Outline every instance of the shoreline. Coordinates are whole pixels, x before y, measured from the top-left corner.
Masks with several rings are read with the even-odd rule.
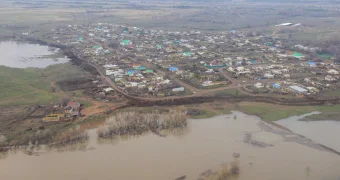
[[[305,136],[299,134],[293,131],[286,127],[274,122],[271,122],[265,121],[261,118],[255,115],[251,115],[240,111],[234,111],[239,112],[247,115],[254,116],[258,118],[260,122],[265,123],[269,125],[273,126],[279,129],[293,134],[301,138],[306,139],[311,141],[316,145],[320,146],[322,148],[327,152],[333,153],[339,156],[340,156],[340,152],[330,147],[319,143],[312,140]],[[28,147],[48,146],[51,145],[55,144],[56,143],[52,143],[48,144],[44,144],[34,145],[27,146],[29,145],[19,145],[15,146],[15,145],[12,146],[0,147],[0,153],[9,151],[15,149],[19,149],[24,150]],[[193,119],[189,117],[187,120],[193,121],[200,120],[205,120],[214,118],[220,116],[227,116],[232,114],[232,112],[229,114],[225,114],[217,115],[212,117],[199,119]],[[101,127],[103,126],[101,125],[96,127],[90,128],[88,128],[87,131]],[[66,146],[69,144],[65,144]],[[309,147],[312,148],[314,147]]]

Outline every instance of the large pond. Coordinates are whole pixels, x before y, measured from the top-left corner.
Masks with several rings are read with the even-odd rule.
[[[59,57],[55,55],[59,50],[55,48],[51,48],[47,46],[41,46],[43,45],[25,43],[10,41],[6,41],[4,42],[0,42],[0,65],[9,66],[7,67],[24,68],[29,67],[44,68],[50,65],[68,62],[70,60],[66,57]]]
[[[316,142],[317,142],[332,148],[340,152],[340,139],[339,141],[340,133],[340,121],[333,121],[329,120],[319,121],[298,121],[306,117],[308,120],[308,116],[315,114],[318,114],[318,112],[313,112],[311,113],[299,116],[295,116],[285,119],[278,121],[277,123],[288,128],[296,133],[300,134],[309,138]]]
[[[0,179],[13,180],[38,180],[42,179],[55,180],[90,180],[94,179],[103,180],[117,179],[122,180],[171,180],[184,175],[189,179],[197,180],[199,175],[208,169],[214,168],[225,162],[231,162],[233,153],[240,153],[240,175],[230,179],[247,180],[259,179],[264,180],[301,180],[305,179],[312,180],[340,180],[340,156],[325,150],[314,142],[260,121],[258,117],[246,115],[239,112],[233,112],[233,114],[200,120],[189,120],[189,128],[161,138],[151,132],[141,136],[127,137],[113,140],[97,141],[95,130],[90,131],[91,137],[84,150],[66,151],[68,150],[59,151],[55,150],[49,151],[42,149],[38,150],[36,154],[30,156],[20,151],[9,153],[0,160]]]

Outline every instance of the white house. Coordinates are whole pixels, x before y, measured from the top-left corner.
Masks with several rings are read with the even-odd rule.
[[[292,76],[289,74],[284,74],[284,78],[290,78]]]
[[[279,70],[272,70],[272,73],[277,75],[281,75],[283,73]]]
[[[254,87],[259,88],[263,88],[264,87],[262,83],[257,82],[254,86]]]
[[[246,69],[242,66],[238,67],[236,69],[238,72],[243,71]]]
[[[333,69],[332,69],[327,72],[330,74],[335,75],[339,75],[339,72]]]
[[[337,81],[335,80],[337,79],[329,75],[327,75],[326,77],[325,75],[325,80],[329,82]]]
[[[266,78],[270,79],[274,78],[274,75],[273,75],[269,73],[265,73],[264,76]]]

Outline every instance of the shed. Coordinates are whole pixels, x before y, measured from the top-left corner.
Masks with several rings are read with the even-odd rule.
[[[289,86],[289,89],[296,93],[300,94],[304,94],[308,92],[309,91],[299,86],[293,85],[295,86]]]
[[[148,69],[143,72],[145,73],[153,73],[155,71],[151,70]]]
[[[173,88],[172,91],[175,92],[180,92],[185,90],[184,87],[179,87],[177,88]]]

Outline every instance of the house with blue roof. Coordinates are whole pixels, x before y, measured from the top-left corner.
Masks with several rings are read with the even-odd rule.
[[[175,66],[171,66],[169,69],[169,71],[174,72],[179,71],[179,68]]]

